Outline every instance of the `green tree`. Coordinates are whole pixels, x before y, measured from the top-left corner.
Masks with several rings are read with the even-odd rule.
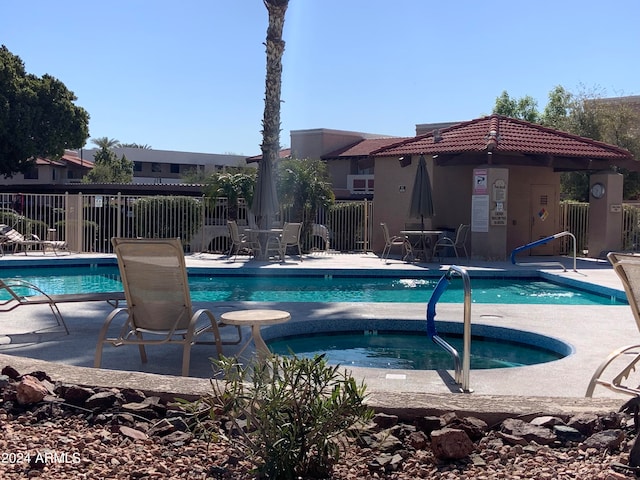
[[[262,154],[262,161],[270,162],[274,166],[279,158],[280,144],[280,130],[281,124],[280,119],[281,103],[282,59],[285,47],[285,43],[282,38],[285,16],[289,0],[262,0],[268,12],[268,25],[265,45],[266,51],[265,101],[262,125],[262,142],[261,146]],[[266,222],[271,221],[265,216],[261,216],[259,220],[261,228],[267,228]]]
[[[227,220],[238,220],[238,200],[243,197],[248,205],[250,205],[256,180],[255,171],[248,169],[230,169],[230,171],[224,172],[217,172],[209,176],[205,181],[205,186],[202,188],[206,196],[215,199],[222,197],[226,197],[228,201],[227,214]]]
[[[556,86],[549,94],[549,100],[543,112],[533,123],[539,123],[552,128],[624,148],[630,151],[636,158],[640,158],[640,134],[638,128],[640,124],[640,112],[623,99],[605,99],[600,91],[594,89],[588,92],[583,86],[577,94],[571,93],[561,86]],[[588,201],[589,172],[584,171],[563,172],[561,176],[562,195],[571,200]],[[531,101],[523,99],[517,100],[511,99],[506,91],[496,100],[494,112],[531,121],[522,115],[522,105],[531,105]],[[640,175],[636,172],[630,172],[620,169],[620,173],[624,175],[624,199],[637,198],[640,194]]]
[[[151,150],[152,148],[151,146],[147,144],[127,143],[122,143],[121,142],[120,147],[131,148],[143,149],[147,150]]]
[[[41,77],[26,73],[22,60],[3,45],[0,48],[0,173],[6,177],[18,172],[24,172],[32,168],[36,157],[56,158],[63,155],[65,148],[81,148],[88,137],[88,126],[89,116],[87,111],[73,103],[78,99],[64,84],[55,78],[46,74]]]
[[[120,141],[114,138],[110,138],[106,137],[102,137],[92,138],[90,141],[100,149],[112,150],[113,148],[117,148],[121,146]]]
[[[291,209],[291,220],[303,223],[301,237],[307,249],[309,245],[311,228],[316,218],[317,212],[320,207],[330,207],[335,200],[330,176],[326,164],[320,160],[314,159],[299,160],[294,158],[279,161],[278,178],[278,194],[283,205]]]
[[[128,160],[124,154],[119,160],[115,153],[111,150],[103,147],[95,154],[94,161],[94,168],[82,179],[82,183],[132,183],[133,179],[133,162]]]
[[[503,91],[500,97],[496,98],[495,107],[494,105],[493,113],[523,120],[534,123],[540,122],[540,114],[537,109],[537,102],[530,96],[526,96],[519,99],[512,99],[506,91]]]

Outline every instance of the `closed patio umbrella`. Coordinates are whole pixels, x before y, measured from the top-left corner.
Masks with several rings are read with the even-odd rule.
[[[424,218],[434,216],[434,209],[432,197],[432,188],[425,160],[424,155],[421,155],[419,161],[413,188],[409,213],[411,217],[421,217],[421,229],[424,230]]]
[[[421,221],[421,231],[425,230],[424,217],[432,217],[434,214],[434,209],[432,197],[432,189],[424,155],[421,155],[419,161],[413,188],[409,213],[410,217],[420,217]],[[420,240],[419,250],[425,253],[427,248],[425,236],[421,233]]]
[[[251,211],[255,215],[259,227],[263,229],[269,229],[279,211],[279,205],[272,168],[272,163],[268,158],[264,157],[259,162],[258,176],[251,207]]]

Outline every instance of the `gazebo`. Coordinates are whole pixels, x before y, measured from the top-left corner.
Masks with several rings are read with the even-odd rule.
[[[408,210],[411,187],[420,155],[426,156],[433,185],[433,195],[436,213],[430,227],[451,229],[462,223],[471,224],[471,256],[487,259],[505,259],[514,248],[556,233],[559,225],[560,171],[592,171],[592,182],[603,186],[603,197],[596,198],[603,207],[601,215],[607,216],[599,223],[612,232],[608,237],[615,237],[615,227],[609,227],[609,217],[622,214],[614,207],[622,202],[622,177],[617,171],[621,168],[631,171],[640,171],[640,165],[627,150],[618,147],[524,121],[498,115],[490,115],[400,141],[372,152],[375,162],[374,224],[386,222],[392,231],[399,231],[408,220],[404,214]],[[550,244],[534,249],[530,253],[538,255],[557,254],[557,245]],[[374,237],[374,250],[381,241]]]

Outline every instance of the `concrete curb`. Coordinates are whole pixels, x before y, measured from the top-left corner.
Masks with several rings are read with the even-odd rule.
[[[535,397],[443,393],[410,393],[368,390],[368,402],[375,411],[397,415],[404,421],[427,415],[439,415],[449,412],[455,412],[461,416],[474,416],[482,419],[491,425],[496,424],[507,418],[519,417],[525,420],[541,415],[551,415],[566,417],[580,413],[592,413],[603,414],[618,410],[625,400],[618,398]],[[85,386],[112,388],[133,388],[167,399],[182,398],[192,400],[198,397],[212,392],[209,379],[163,375],[126,371],[121,371],[74,366],[23,357],[0,354],[0,368],[9,365],[22,374],[38,371],[45,371],[54,381]]]

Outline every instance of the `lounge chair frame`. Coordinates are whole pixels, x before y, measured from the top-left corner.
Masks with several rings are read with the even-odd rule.
[[[589,383],[586,393],[586,397],[591,397],[597,385],[607,388],[612,391],[634,396],[640,395],[640,387],[627,385],[623,383],[635,369],[640,360],[640,343],[621,347],[609,354],[596,370]],[[638,328],[640,331],[640,256],[629,254],[610,252],[607,257],[622,282],[627,298],[630,307]],[[618,371],[611,380],[604,379],[603,374],[616,360],[625,358],[631,360],[623,360],[623,367],[617,366],[614,371]]]
[[[52,250],[57,257],[59,251],[68,251],[67,242],[58,240],[42,240],[33,234],[31,239],[27,239],[23,234],[13,228],[0,223],[0,254],[4,255],[5,247],[13,247],[14,253],[18,253],[21,249],[26,256],[32,247],[38,247],[42,249],[41,251],[46,254],[47,249]]]
[[[58,294],[52,295],[45,292],[36,285],[22,279],[10,278],[12,279],[0,280],[0,291],[5,290],[10,296],[9,300],[0,301],[0,312],[9,312],[21,306],[34,305],[49,305],[53,315],[58,325],[64,327],[66,334],[70,333],[63,316],[58,307],[57,303],[70,303],[100,301],[106,301],[115,308],[117,307],[119,302],[125,299],[123,292],[107,292],[72,294]],[[22,292],[36,293],[33,295],[23,294]]]
[[[189,371],[191,347],[200,335],[211,332],[213,336],[214,342],[198,342],[206,344],[214,344],[218,358],[222,353],[222,343],[218,327],[224,326],[218,323],[214,315],[210,310],[202,308],[194,311],[192,304],[184,255],[180,239],[147,239],[111,238],[117,258],[127,306],[113,310],[106,318],[99,334],[94,362],[96,368],[101,367],[103,347],[106,342],[114,346],[138,345],[142,363],[147,363],[146,345],[179,344],[183,346],[183,354],[181,374],[188,377]],[[117,337],[108,337],[109,328],[114,320],[124,314],[125,319]],[[204,326],[198,326],[197,322],[202,316],[206,316],[208,321]],[[225,344],[237,344],[242,340],[240,328],[237,328],[239,340]],[[154,339],[145,338],[144,335],[152,335]]]

